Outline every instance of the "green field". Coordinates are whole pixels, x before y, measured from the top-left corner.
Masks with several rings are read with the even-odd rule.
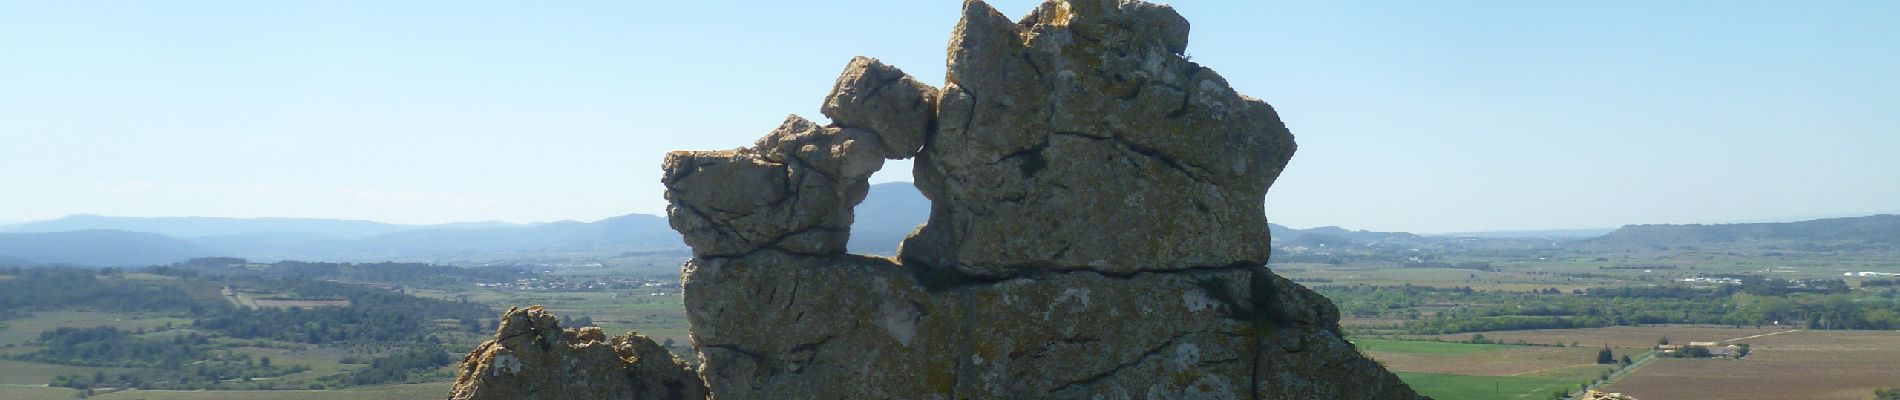
[[[490,305],[499,312],[513,306],[523,307],[539,305],[563,318],[588,317],[610,335],[619,335],[631,331],[640,333],[662,343],[670,339],[679,346],[671,349],[677,353],[684,351],[688,332],[682,299],[677,288],[643,288],[595,292],[551,292],[484,289],[436,290],[415,290],[411,293],[418,296],[448,299],[465,299]]]
[[[1480,376],[1401,371],[1395,373],[1404,381],[1421,394],[1439,399],[1547,399],[1553,393],[1560,390],[1575,390],[1580,382],[1554,378],[1514,376]]]
[[[135,313],[72,311],[41,311],[31,313],[30,317],[7,320],[5,328],[0,330],[0,346],[11,344],[21,344],[38,339],[40,332],[63,327],[84,327],[111,326],[128,330],[137,329],[154,330],[167,324],[178,327],[189,326],[193,320],[186,318],[178,318],[156,313]]]
[[[1460,354],[1517,348],[1522,346],[1494,344],[1477,344],[1446,342],[1375,339],[1366,339],[1362,338],[1352,340],[1353,344],[1362,351],[1425,354]]]
[[[90,367],[51,364],[13,360],[0,360],[0,385],[44,385],[57,376],[66,375],[90,375],[95,372],[102,371],[108,374],[115,374],[135,370],[128,368]],[[0,396],[0,399],[9,399],[12,397]]]

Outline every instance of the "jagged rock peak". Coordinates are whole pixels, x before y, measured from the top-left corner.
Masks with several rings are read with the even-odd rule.
[[[708,393],[701,379],[683,362],[647,337],[634,333],[608,338],[598,326],[562,330],[556,317],[539,306],[512,308],[503,314],[494,339],[482,343],[466,357],[450,394],[451,400],[614,399],[705,399]]]
[[[1234,92],[1218,74],[1185,58],[1189,24],[1169,7],[1134,1],[1047,1],[1020,22],[1011,22],[982,2],[968,2],[950,44],[947,80],[938,101],[938,129],[930,136],[913,169],[919,189],[934,202],[930,222],[905,242],[899,256],[905,263],[956,269],[967,275],[1002,277],[1022,274],[1024,269],[1087,270],[1114,273],[1263,264],[1269,254],[1263,196],[1295,151],[1293,138],[1270,105]]]

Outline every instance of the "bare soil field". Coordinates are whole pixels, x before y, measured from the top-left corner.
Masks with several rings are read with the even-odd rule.
[[[1868,399],[1875,388],[1900,386],[1900,331],[1800,331],[1745,340],[1754,350],[1749,357],[1739,360],[1662,359],[1613,385],[1606,390],[1623,393],[1646,400],[1698,399]]]
[[[233,290],[227,287],[219,291],[225,300],[236,306],[258,308],[274,308],[285,309],[293,307],[308,308],[333,306],[338,307],[347,307],[351,303],[347,300],[281,298],[278,294],[270,293],[262,293],[240,290]]]

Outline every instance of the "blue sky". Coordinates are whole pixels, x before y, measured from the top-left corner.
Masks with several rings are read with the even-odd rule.
[[[667,150],[729,148],[749,144],[791,112],[811,117],[842,66],[854,55],[876,56],[932,83],[942,81],[944,46],[960,5],[956,2],[521,2],[373,1],[279,2],[0,1],[0,221],[43,219],[76,213],[140,216],[326,217],[402,222],[590,220],[627,213],[664,213],[657,165]],[[1268,197],[1268,217],[1283,224],[1435,232],[1616,226],[1628,223],[1766,221],[1900,211],[1900,22],[1900,2],[1517,2],[1183,2],[1174,4],[1193,24],[1189,54],[1228,78],[1239,91],[1272,102],[1298,138],[1302,149]],[[874,179],[909,180],[908,164],[895,162]],[[1003,12],[1020,16],[1035,1],[995,1]]]

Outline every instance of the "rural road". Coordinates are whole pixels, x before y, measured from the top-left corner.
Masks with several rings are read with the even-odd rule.
[[[1787,333],[1803,331],[1805,329],[1797,329],[1793,330],[1781,331],[1776,332],[1756,335],[1744,337],[1734,338],[1717,341],[1717,343],[1721,343],[1737,341],[1769,336]]]
[[[1617,370],[1609,377],[1602,381],[1594,383],[1583,390],[1575,392],[1567,399],[1581,399],[1584,393],[1589,389],[1597,389],[1613,383],[1645,366],[1656,359],[1656,352],[1652,351],[1645,354],[1635,360],[1628,366]]]

